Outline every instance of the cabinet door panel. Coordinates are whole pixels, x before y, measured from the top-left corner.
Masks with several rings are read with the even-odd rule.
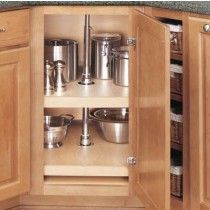
[[[170,200],[170,124],[170,99],[169,68],[170,54],[169,31],[167,27],[159,22],[148,17],[136,11],[133,11],[132,18],[132,35],[137,38],[135,48],[131,50],[131,66],[132,72],[130,84],[132,85],[130,94],[131,96],[130,107],[131,119],[131,135],[133,148],[137,161],[136,165],[134,167],[134,176],[133,174],[134,184],[133,188],[140,197],[144,196],[148,209],[155,210],[170,210]]]
[[[191,210],[210,210],[210,32],[204,32],[203,27],[206,23],[210,25],[210,20],[190,17],[189,20],[189,58],[190,80],[190,142],[190,184],[191,190],[190,194],[191,200]]]
[[[0,172],[1,170],[0,177],[0,183],[11,180],[11,179],[15,177],[15,173],[17,173],[13,160],[13,159],[17,159],[17,151],[15,151],[15,146],[16,142],[15,141],[15,137],[17,134],[15,128],[17,124],[15,120],[15,107],[16,95],[15,84],[14,87],[15,81],[15,73],[16,65],[14,64],[9,64],[5,65],[2,65],[0,69],[0,76],[1,80],[0,87],[0,102],[1,106],[0,115],[0,146],[1,144],[0,151]]]
[[[0,52],[0,103],[0,146],[0,201],[20,194],[27,191],[29,187],[29,179],[30,149],[29,145],[30,137],[30,123],[29,119],[30,113],[30,101],[29,70],[29,48],[24,48],[8,51]]]

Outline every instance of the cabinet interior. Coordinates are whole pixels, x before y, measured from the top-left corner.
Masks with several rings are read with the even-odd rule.
[[[46,38],[69,38],[78,41],[79,45],[79,65],[82,66],[83,64],[83,59],[84,25],[84,15],[45,15],[44,23],[45,27],[44,29],[45,37]],[[122,40],[121,45],[125,45],[129,30],[129,19],[127,15],[91,15],[90,20],[90,24],[92,29],[91,32],[92,34],[97,33],[105,32],[118,33],[122,35]]]
[[[57,114],[70,113],[77,117],[70,127],[68,139],[64,142],[64,146],[57,150],[44,150],[44,159],[42,171],[42,180],[38,179],[33,183],[38,183],[39,187],[32,186],[33,192],[48,195],[73,195],[73,191],[78,195],[82,195],[82,184],[93,186],[94,191],[89,190],[86,195],[94,195],[102,193],[100,187],[102,184],[104,186],[103,195],[108,196],[114,193],[116,197],[129,195],[128,184],[130,180],[128,169],[126,161],[130,145],[122,145],[112,144],[100,139],[93,125],[91,125],[91,133],[97,143],[89,148],[93,150],[93,153],[84,149],[82,156],[78,151],[76,158],[72,151],[77,151],[81,148],[78,146],[81,132],[81,108],[84,106],[92,108],[99,107],[129,107],[129,88],[122,87],[113,85],[111,81],[95,80],[95,85],[87,87],[86,90],[79,89],[76,81],[70,84],[65,94],[61,96],[54,95],[47,97],[42,93],[43,104],[42,107],[42,116],[38,119],[43,119],[43,114]],[[73,39],[79,42],[79,64],[81,73],[83,61],[83,40],[84,14],[64,15],[57,11],[60,14],[50,14],[44,15],[44,32],[38,37],[42,39],[42,44],[41,48],[44,52],[44,38],[68,38]],[[91,15],[91,25],[95,32],[113,32],[120,33],[123,37],[121,45],[126,44],[126,38],[130,36],[130,17],[128,11],[124,15],[110,10],[109,14],[103,15],[95,14]],[[182,61],[182,54],[174,54],[173,57],[171,52],[171,59]],[[94,154],[99,155],[103,152],[108,154],[103,155],[104,159],[96,159]],[[42,63],[44,59],[44,54],[38,55],[39,49],[35,49],[38,58],[42,57]],[[43,126],[41,123],[36,130],[43,130]],[[43,80],[43,69],[39,72]],[[176,99],[182,100],[182,96],[176,96]],[[43,149],[43,145],[39,144],[39,150]],[[43,81],[38,84],[42,84],[41,88],[43,89]],[[74,184],[74,191],[70,190]],[[129,122],[129,129],[131,126],[131,122]],[[171,94],[172,100],[175,97]],[[132,139],[128,140],[131,144]],[[33,175],[40,174],[35,172]],[[58,191],[54,190],[59,187]],[[73,137],[70,136],[72,132]],[[97,148],[104,148],[101,150]]]
[[[96,129],[94,122],[90,122],[90,133],[93,145],[88,147],[82,147],[79,145],[82,128],[82,107],[87,107],[91,108],[98,107],[105,107],[109,108],[114,107],[129,107],[129,88],[114,85],[112,80],[103,80],[95,79],[95,84],[87,87],[78,85],[77,81],[70,82],[65,93],[61,96],[54,95],[50,96],[44,96],[44,115],[74,114],[75,119],[69,128],[69,131],[62,147],[57,149],[44,149],[44,167],[43,171],[44,181],[44,195],[84,195],[125,196],[129,196],[128,180],[129,174],[127,164],[127,158],[129,154],[129,144],[117,144],[106,142],[99,134]],[[44,20],[44,38],[63,38],[76,40],[79,45],[78,61],[79,61],[79,81],[82,71],[83,62],[84,32],[84,15],[45,15]],[[90,21],[91,29],[91,34],[95,33],[104,32],[119,33],[122,37],[121,45],[125,45],[129,32],[128,15],[91,15]]]

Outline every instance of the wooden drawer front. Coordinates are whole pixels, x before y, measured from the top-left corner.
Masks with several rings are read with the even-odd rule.
[[[0,13],[0,47],[4,47],[22,44],[27,43],[29,40],[29,10],[27,9],[23,10],[21,10],[5,12]]]

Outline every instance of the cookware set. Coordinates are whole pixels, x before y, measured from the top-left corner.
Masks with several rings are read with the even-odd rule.
[[[84,64],[81,79],[78,83],[81,85],[93,85],[92,76],[96,79],[107,80],[112,79],[115,84],[121,86],[128,86],[129,70],[129,51],[127,46],[121,46],[121,35],[116,33],[96,33],[91,36],[90,15],[85,15],[84,36]],[[78,42],[70,39],[45,39],[45,50],[44,54],[45,60],[44,83],[44,89],[45,95],[49,96],[55,92],[65,92],[67,83],[68,83],[78,79]],[[82,130],[80,141],[80,146],[88,146],[92,145],[89,130],[89,119],[94,122],[98,132],[104,140],[114,143],[128,143],[128,108],[102,108],[91,110],[87,107],[83,107]],[[58,148],[62,145],[68,131],[68,128],[74,118],[72,115],[66,115],[59,116],[44,116],[44,147],[49,149],[54,148]]]

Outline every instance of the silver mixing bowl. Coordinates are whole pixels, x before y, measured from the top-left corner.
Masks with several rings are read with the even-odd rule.
[[[104,139],[109,142],[120,144],[123,144],[128,143],[128,119],[129,113],[127,108],[98,108],[100,109],[95,109],[91,110],[90,115],[90,120],[91,118],[95,122],[97,130],[99,134]]]
[[[44,116],[44,148],[48,148],[49,149],[54,148],[58,148],[62,146],[64,144],[62,143],[65,138],[67,133],[68,127],[71,123],[75,116],[66,114],[67,115],[55,116]]]

